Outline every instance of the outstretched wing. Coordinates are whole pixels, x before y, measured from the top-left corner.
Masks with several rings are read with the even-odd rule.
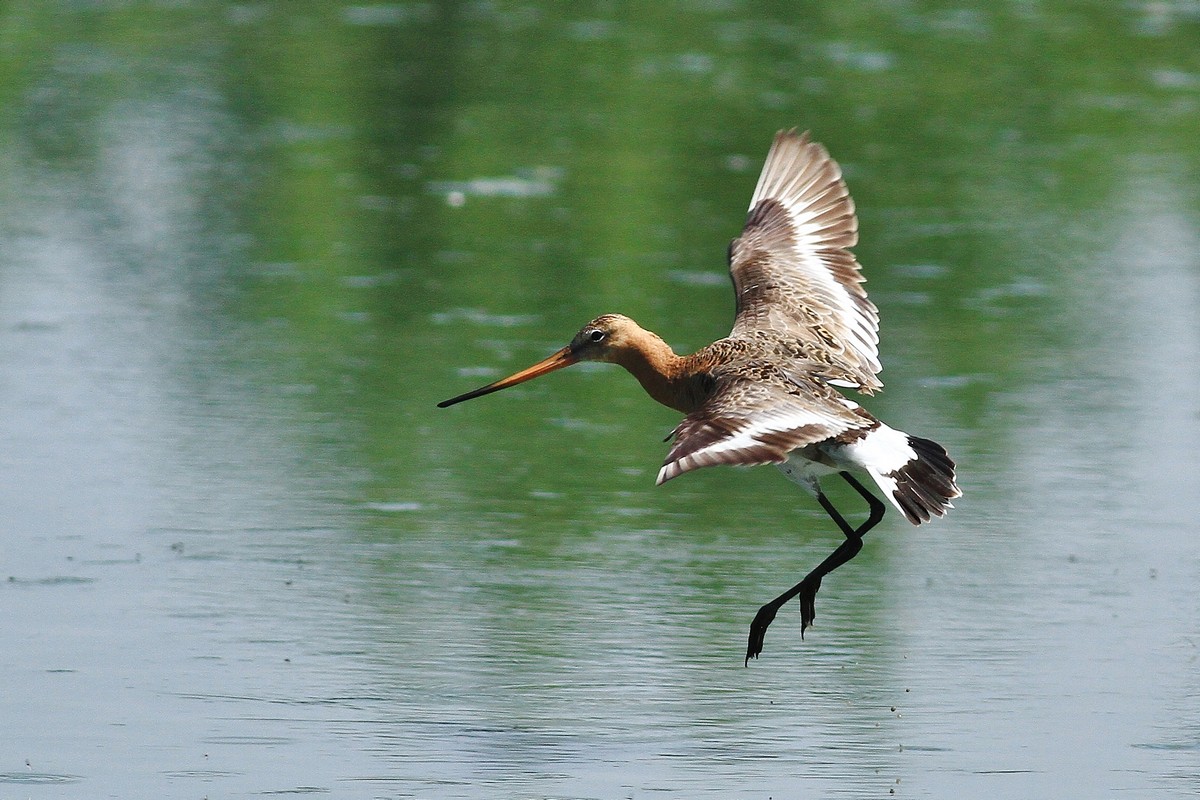
[[[815,380],[802,385],[785,376],[777,368],[767,364],[751,364],[738,369],[737,373],[719,381],[713,394],[700,409],[688,415],[673,431],[674,442],[658,475],[657,484],[694,469],[720,464],[744,466],[784,462],[792,450],[829,439],[847,431],[874,425],[873,418],[858,413],[831,389]]]
[[[731,337],[749,337],[761,332],[792,341],[809,360],[825,366],[821,377],[869,394],[883,387],[876,375],[881,369],[878,359],[878,312],[865,293],[860,267],[849,248],[858,242],[857,222],[853,203],[838,166],[824,147],[793,131],[778,133],[769,152],[750,205],[749,215],[742,235],[730,244],[730,269],[738,303]]]

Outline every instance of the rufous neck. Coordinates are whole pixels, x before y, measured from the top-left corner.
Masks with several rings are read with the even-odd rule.
[[[614,361],[624,367],[634,376],[653,399],[667,406],[686,413],[691,410],[684,395],[683,379],[687,359],[678,355],[657,335],[647,331],[630,346],[615,354]]]

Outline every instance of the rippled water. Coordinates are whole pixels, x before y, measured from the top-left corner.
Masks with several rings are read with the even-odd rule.
[[[1195,535],[1200,438],[1200,167],[1196,152],[1198,15],[1186,4],[948,8],[843,4],[834,11],[718,2],[582,12],[549,4],[293,4],[23,5],[0,12],[0,242],[0,677],[0,797],[332,796],[445,798],[808,797],[1175,797],[1200,792],[1200,548]],[[889,514],[857,558],[825,581],[809,634],[787,608],[769,631],[763,658],[743,668],[746,628],[756,609],[823,559],[840,538],[818,507],[772,470],[708,469],[653,487],[676,414],[653,405],[619,369],[587,365],[445,411],[434,403],[543,358],[598,312],[624,311],[687,351],[724,334],[732,305],[722,260],[775,129],[809,126],[844,164],[863,227],[858,252],[883,319],[884,392],[868,405],[893,425],[943,441],[958,461],[965,495],[948,519],[915,529]],[[834,501],[853,511],[857,498],[835,486]]]

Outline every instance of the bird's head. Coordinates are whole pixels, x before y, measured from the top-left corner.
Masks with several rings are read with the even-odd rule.
[[[638,339],[647,333],[630,318],[617,314],[606,314],[596,318],[581,328],[568,345],[545,359],[508,377],[437,404],[442,408],[516,385],[582,361],[620,362],[622,354],[636,348]]]

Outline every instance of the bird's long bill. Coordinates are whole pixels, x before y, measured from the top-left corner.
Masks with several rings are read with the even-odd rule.
[[[445,408],[463,401],[472,399],[519,384],[548,373],[577,363],[580,359],[568,345],[542,361],[503,379],[437,404],[439,408]]]

